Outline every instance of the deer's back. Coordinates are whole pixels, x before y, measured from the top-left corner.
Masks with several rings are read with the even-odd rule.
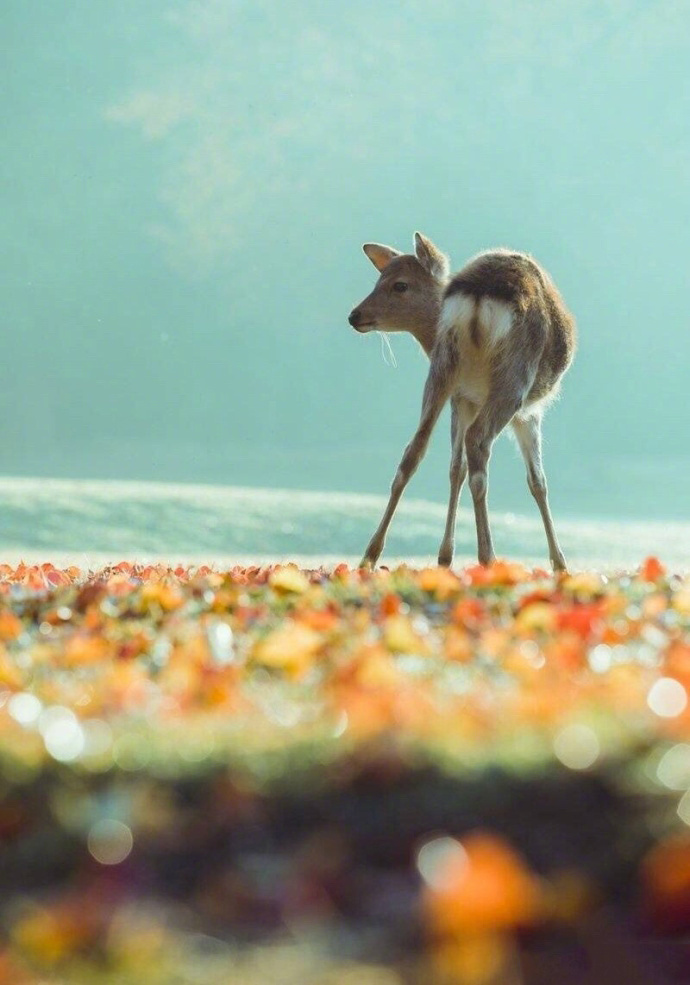
[[[549,275],[529,255],[503,250],[481,253],[450,279],[444,295],[442,326],[450,329],[454,322],[462,322],[463,331],[459,355],[461,364],[472,360],[478,365],[501,362],[507,366],[516,359],[529,357],[531,352],[540,353],[536,376],[526,401],[531,403],[544,398],[556,390],[560,379],[573,358],[576,342],[575,322]]]

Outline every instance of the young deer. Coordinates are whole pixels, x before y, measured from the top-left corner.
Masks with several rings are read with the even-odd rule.
[[[449,280],[449,259],[427,238],[415,232],[415,255],[406,255],[380,244],[365,244],[363,249],[381,275],[372,292],[350,313],[349,322],[358,332],[406,330],[416,337],[431,360],[424,391],[420,423],[399,464],[385,513],[365,552],[362,566],[375,566],[383,549],[387,530],[404,489],[424,456],[432,430],[447,400],[452,402],[451,434],[450,497],[445,531],[438,555],[439,566],[452,564],[456,513],[460,491],[468,472],[475,513],[479,562],[486,565],[495,558],[487,514],[487,469],[493,441],[510,423],[526,463],[528,485],[542,516],[553,570],[565,570],[565,560],[557,541],[547,497],[547,486],[541,457],[541,424],[544,407],[557,395],[562,377],[572,361],[576,343],[576,325],[549,276],[530,256],[501,249],[479,254]]]

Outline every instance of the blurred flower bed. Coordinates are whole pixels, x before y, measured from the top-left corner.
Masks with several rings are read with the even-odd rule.
[[[690,919],[690,583],[650,557],[636,572],[607,577],[591,572],[558,576],[500,561],[487,568],[303,571],[292,565],[226,571],[120,564],[97,572],[0,566],[0,985],[138,982],[357,985],[541,983],[570,968],[572,982],[604,982],[611,966],[630,967],[629,981],[678,981]]]

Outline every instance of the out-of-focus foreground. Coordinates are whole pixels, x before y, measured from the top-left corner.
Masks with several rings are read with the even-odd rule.
[[[464,569],[302,570],[295,566],[215,570],[121,564],[88,574],[73,568],[0,566],[0,891],[3,938],[0,977],[2,983],[278,983],[392,985],[435,982],[462,985],[605,981],[613,965],[631,982],[679,981],[690,917],[690,584],[651,557],[634,573],[608,578],[592,572],[555,577],[506,562]]]

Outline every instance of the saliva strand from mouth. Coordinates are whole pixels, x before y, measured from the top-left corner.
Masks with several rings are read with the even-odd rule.
[[[391,345],[388,333],[381,331],[377,331],[381,339],[381,351],[383,360],[385,364],[397,369],[397,361]]]

